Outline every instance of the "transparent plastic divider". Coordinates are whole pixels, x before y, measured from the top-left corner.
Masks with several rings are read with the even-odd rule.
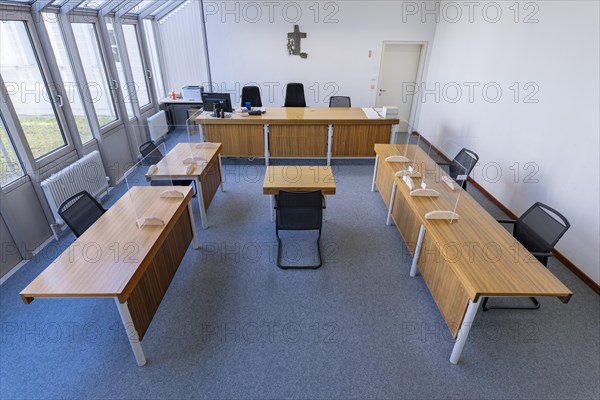
[[[188,139],[189,156],[182,160],[183,164],[187,166],[189,173],[196,167],[194,166],[205,167],[209,160],[206,157],[205,151],[217,147],[217,144],[206,142],[203,132],[202,125],[199,125],[200,129],[188,129],[187,133]],[[194,114],[198,116],[198,113]]]
[[[421,138],[417,135],[410,135],[407,140],[405,156],[408,161],[403,164],[403,169],[397,172],[395,176],[401,177],[404,182],[409,188],[411,191],[416,188],[415,179],[421,178],[421,173],[419,170],[417,163],[418,156],[420,153],[419,147]]]
[[[436,198],[440,196],[439,192],[436,188],[436,182],[439,181],[438,167],[434,160],[433,162],[432,145],[423,139],[420,143],[420,147],[424,156],[419,158],[415,168],[421,174],[417,177],[413,177],[413,181],[416,184],[414,189],[409,193],[413,197],[421,197]]]
[[[153,215],[153,211],[149,204],[152,199],[142,187],[157,186],[164,186],[164,190],[160,193],[160,197],[165,199],[174,198],[184,198],[183,192],[174,187],[174,182],[172,178],[171,173],[161,162],[167,151],[165,143],[159,145],[154,149],[150,151],[127,171],[124,176],[128,191],[128,195],[131,202],[137,224],[140,229],[146,226],[157,226],[164,225],[164,221],[156,215]]]
[[[467,168],[455,160],[450,164],[448,172],[442,170],[441,182],[440,189],[440,197],[436,204],[436,210],[429,212],[424,216],[428,219],[437,219],[446,220],[452,223],[460,218],[460,216],[457,211],[459,202],[463,191],[463,183],[468,179]]]

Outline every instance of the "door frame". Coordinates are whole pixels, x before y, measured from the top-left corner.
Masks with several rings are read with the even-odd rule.
[[[379,93],[383,68],[384,64],[385,46],[390,44],[409,45],[420,45],[421,49],[417,71],[416,81],[417,85],[422,81],[429,42],[427,41],[407,41],[385,40],[382,42],[379,73],[375,96],[375,103],[376,105]],[[412,99],[411,109],[408,121],[410,133],[412,133],[412,129],[418,108],[421,96],[420,88]]]

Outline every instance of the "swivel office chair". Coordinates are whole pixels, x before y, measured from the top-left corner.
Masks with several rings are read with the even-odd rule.
[[[286,87],[286,95],[285,100],[284,107],[306,107],[306,104],[304,92],[304,88],[302,83],[288,83]]]
[[[550,207],[540,202],[537,202],[516,220],[499,220],[498,222],[502,223],[513,224],[513,236],[540,262],[547,267],[547,262],[549,257],[553,256],[552,249],[564,234],[570,228],[570,223],[562,214]],[[489,297],[484,299],[482,305],[483,312],[492,309],[538,309],[540,305],[536,298],[530,297],[531,302],[533,303],[533,307],[493,307],[487,306]]]
[[[242,88],[241,99],[241,107],[246,107],[246,102],[250,102],[252,107],[262,107],[261,96],[259,87],[255,86],[245,86]]]
[[[329,107],[332,108],[350,108],[351,106],[351,101],[350,97],[344,96],[331,96],[330,99]]]
[[[58,213],[64,221],[74,233],[76,237],[80,236],[102,216],[106,211],[95,198],[86,191],[82,191],[72,196],[63,202],[58,209]]]
[[[468,177],[479,160],[478,154],[468,149],[462,148],[451,163],[439,163],[440,166],[448,166],[448,173],[451,178],[457,181],[462,181],[462,187],[466,192],[467,188],[467,183]],[[463,177],[460,175],[466,175]]]
[[[325,209],[324,198],[321,191],[316,191],[300,192],[280,191],[276,197],[276,234],[278,242],[278,248],[277,265],[282,269],[317,269],[321,267],[322,263],[320,246],[320,242],[323,219],[323,209]],[[318,265],[308,266],[286,266],[282,264],[282,242],[279,236],[279,230],[318,230],[317,251],[319,261]]]

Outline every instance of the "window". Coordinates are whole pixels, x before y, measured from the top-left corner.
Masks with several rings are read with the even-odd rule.
[[[118,47],[115,31],[114,22],[112,18],[106,17],[106,23],[108,32],[111,45],[111,49],[115,62],[119,79],[122,84],[122,90],[123,96],[127,111],[128,117],[131,119],[135,117],[127,85],[123,67],[123,63],[121,54]]]
[[[58,121],[54,101],[51,96],[31,40],[26,23],[22,21],[1,21],[0,26],[0,71],[13,106],[34,158],[38,159],[68,144]]]
[[[141,52],[135,25],[125,24],[123,27],[123,32],[132,72],[139,105],[141,108],[150,104],[151,102],[148,88],[146,80],[146,71],[143,64]]]
[[[12,143],[5,129],[4,121],[0,117],[0,185],[4,186],[25,175],[24,174],[23,169],[15,151]]]
[[[102,127],[118,119],[118,115],[115,106],[113,97],[108,82],[108,77],[102,54],[100,45],[95,27],[93,23],[72,23],[73,32],[79,52],[87,82],[89,91],[90,98],[85,101],[92,101],[97,115],[99,125]]]
[[[158,53],[158,49],[156,45],[156,38],[154,32],[154,27],[152,21],[148,19],[144,19],[144,28],[146,31],[146,35],[149,49],[150,60],[152,71],[153,80],[157,96],[159,99],[167,97],[164,87],[160,65],[159,57]]]
[[[85,143],[93,139],[92,131],[82,101],[78,83],[74,76],[70,60],[62,35],[59,23],[56,14],[43,13],[43,18],[50,40],[61,76],[64,84],[64,89],[65,101],[70,101],[70,105],[80,137],[82,142]]]

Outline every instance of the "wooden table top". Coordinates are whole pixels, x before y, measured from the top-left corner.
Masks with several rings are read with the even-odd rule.
[[[199,115],[194,121],[198,124],[230,125],[245,124],[289,124],[298,125],[304,124],[308,125],[323,124],[347,124],[360,122],[366,124],[383,124],[391,125],[401,123],[398,118],[390,118],[368,119],[364,112],[361,108],[313,108],[291,107],[270,107],[266,109],[266,113],[259,116],[252,116],[245,113],[233,113],[231,118],[215,118],[211,117],[205,113]]]
[[[122,303],[126,300],[166,237],[192,197],[192,187],[170,187],[135,186],[123,196],[93,225],[70,246],[19,294],[25,303],[29,303],[38,297],[118,297]],[[148,226],[141,229],[137,228],[135,211],[145,210],[144,216],[154,216],[165,221],[165,226]],[[179,199],[161,199],[160,194],[166,190],[176,190],[182,192],[185,196]],[[131,199],[135,199],[135,207]]]
[[[461,218],[452,223],[444,220],[428,220],[424,218],[427,212],[442,209],[453,210],[459,192],[454,192],[441,180],[441,176],[448,175],[419,147],[414,168],[426,176],[427,187],[437,190],[441,196],[436,198],[411,197],[409,188],[398,176],[396,180],[398,188],[425,227],[427,235],[431,235],[449,262],[471,299],[475,302],[481,296],[556,296],[566,303],[573,293],[533,256],[470,195],[462,189],[456,212]],[[407,167],[400,163],[388,163],[384,160],[389,156],[406,154],[406,145],[375,144],[375,150],[380,159],[396,172]],[[416,188],[420,185],[421,179],[413,178]],[[407,150],[409,154],[415,154],[415,148]]]
[[[332,169],[328,166],[267,166],[263,188],[263,194],[268,195],[277,195],[280,190],[295,191],[308,191],[321,190],[324,195],[336,195],[336,185]]]
[[[179,143],[170,151],[165,155],[161,161],[156,164],[158,168],[153,174],[146,174],[150,178],[170,178],[174,179],[185,178],[192,178],[201,176],[203,172],[210,162],[218,156],[222,149],[222,143]],[[185,159],[196,157],[207,160],[207,163],[197,164],[191,173],[187,175],[187,169],[188,165],[183,162]]]

